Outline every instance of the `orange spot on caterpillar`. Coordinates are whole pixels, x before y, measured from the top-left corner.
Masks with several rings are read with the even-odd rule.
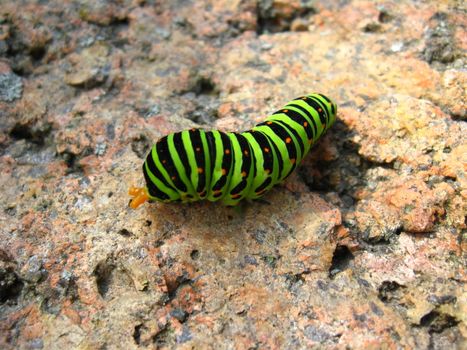
[[[230,149],[226,149],[225,152],[225,154],[230,154]]]
[[[297,159],[293,158],[289,160],[291,161],[290,162],[293,164],[297,161],[295,160]]]
[[[290,137],[287,137],[285,141],[286,143],[290,143],[292,141]]]
[[[246,150],[244,150],[244,155],[247,156],[249,155],[249,152]]]
[[[227,173],[227,171],[224,167],[222,170],[222,175],[226,175]]]
[[[172,176],[171,179],[174,180],[176,179],[176,176]]]
[[[247,175],[246,171],[244,171],[241,173],[242,177],[246,177]]]
[[[230,197],[233,199],[236,199],[242,196],[240,195],[242,194],[234,194]]]
[[[285,109],[284,108],[283,113],[287,113],[288,111],[289,110]]]
[[[168,162],[164,159],[163,161],[162,159],[162,163],[165,164]]]
[[[263,170],[267,173],[265,174],[270,174],[271,170],[269,169],[267,169]]]
[[[265,147],[264,150],[267,154],[268,153],[270,152],[270,149],[267,147]]]
[[[198,146],[196,149],[197,152],[200,152],[201,150],[200,146],[199,148]]]
[[[204,170],[203,168],[198,168],[198,173],[201,174],[205,171]]]
[[[308,125],[309,124],[305,121],[303,124],[304,127],[307,127]]]
[[[265,124],[270,125],[274,122],[270,121],[269,121]]]

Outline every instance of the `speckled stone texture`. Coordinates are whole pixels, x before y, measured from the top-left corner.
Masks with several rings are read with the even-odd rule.
[[[466,263],[467,163],[466,89],[467,9],[463,1],[399,1],[158,0],[55,0],[51,1],[1,0],[0,15],[0,348],[5,349],[393,349],[462,349],[467,335]],[[285,184],[274,189],[259,202],[247,203],[237,210],[206,202],[189,205],[148,204],[135,211],[128,208],[128,187],[142,184],[141,164],[151,143],[163,135],[194,126],[228,131],[248,129],[290,99],[315,90],[331,97],[339,104],[338,122]]]

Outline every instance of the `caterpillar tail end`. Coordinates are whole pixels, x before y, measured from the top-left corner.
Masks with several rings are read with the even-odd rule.
[[[139,187],[131,186],[129,189],[128,194],[132,197],[133,197],[130,202],[129,205],[132,209],[136,209],[141,205],[147,201],[149,200],[149,195],[147,191],[147,188],[143,187]]]

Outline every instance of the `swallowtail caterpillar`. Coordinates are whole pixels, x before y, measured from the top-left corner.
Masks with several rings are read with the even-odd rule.
[[[192,129],[170,134],[161,138],[152,147],[143,165],[143,170],[146,186],[142,188],[131,187],[129,193],[132,198],[129,206],[135,209],[147,201],[172,202],[190,202],[202,200],[216,201],[221,200],[225,205],[234,206],[244,199],[258,199],[274,186],[288,177],[318,140],[335,121],[337,109],[337,105],[324,95],[314,93],[295,99],[271,115],[263,122],[244,132],[207,131],[200,129]]]

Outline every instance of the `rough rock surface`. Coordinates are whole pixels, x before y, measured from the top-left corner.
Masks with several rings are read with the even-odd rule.
[[[258,0],[213,1],[101,0],[2,1],[0,14],[0,349],[142,349],[146,348],[219,349],[285,349],[313,347],[327,349],[460,349],[467,335],[466,248],[467,179],[466,72],[466,8],[462,1]],[[141,164],[149,145],[161,135],[195,126],[232,130],[248,129],[289,99],[315,90],[333,97],[339,105],[338,122],[291,178],[260,201],[234,210],[210,203],[187,205],[147,205],[136,211],[128,209],[128,186],[142,183]]]

